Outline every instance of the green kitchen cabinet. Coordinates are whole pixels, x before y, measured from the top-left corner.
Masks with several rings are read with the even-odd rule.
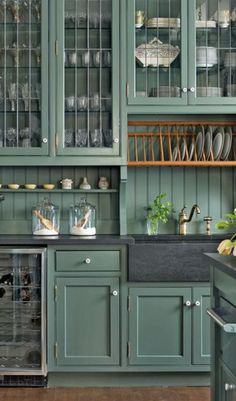
[[[29,1],[0,4],[0,118],[0,155],[9,157],[2,159],[1,163],[5,165],[27,164],[46,165],[70,165],[119,165],[126,152],[120,136],[120,103],[119,99],[120,83],[120,1],[114,0],[45,0]],[[28,155],[27,160],[14,157]]]
[[[219,394],[216,395],[216,400],[219,401],[236,401],[236,376],[228,369],[226,365],[221,362],[219,366],[219,381],[220,387],[219,385],[220,390]]]
[[[206,105],[225,106],[235,105],[236,95],[236,20],[236,1],[225,4],[219,0],[210,0],[206,2],[199,0],[194,0],[190,2],[186,0],[131,0],[128,2],[127,21],[128,42],[127,49],[128,71],[128,88],[127,93],[128,105],[165,106],[188,106],[185,113],[189,108],[193,111],[206,113],[203,108],[190,108],[190,106],[202,106]],[[178,108],[173,110],[175,114]]]
[[[48,56],[49,3],[48,0],[39,0],[36,2],[1,2],[0,7],[0,156],[22,156],[26,155],[31,156],[42,156],[48,154],[48,83],[49,79],[48,70],[49,61]]]
[[[57,352],[57,366],[63,366],[90,365],[119,365],[119,278],[98,278],[58,277],[55,282],[57,289],[56,312]]]
[[[122,285],[126,267],[126,246],[110,245],[85,246],[72,246],[49,247],[48,262],[48,366],[49,372],[103,371],[110,368],[117,369],[121,363],[121,343],[125,341],[121,337],[122,318],[121,301]]]
[[[57,101],[56,112],[56,137],[57,155],[86,157],[88,156],[105,158],[109,156],[120,156],[119,111],[119,0],[98,0],[94,1],[84,0],[58,0],[56,4],[56,32],[57,41],[56,62],[56,97]]]
[[[166,287],[154,286],[149,287],[133,287],[129,289],[129,365],[146,365],[160,367],[164,365],[178,366],[183,370],[185,365],[194,367],[201,370],[202,366],[209,364],[209,340],[210,336],[209,329],[209,317],[206,316],[206,308],[209,302],[209,288],[205,287],[182,287],[170,286]]]
[[[193,330],[192,345],[193,349],[192,356],[192,360],[193,364],[197,365],[210,364],[210,321],[209,317],[205,311],[210,307],[210,291],[208,287],[194,287],[193,290],[193,297],[192,320],[192,326]]]

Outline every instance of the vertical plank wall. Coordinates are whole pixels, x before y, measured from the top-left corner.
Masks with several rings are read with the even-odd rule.
[[[236,206],[236,172],[235,168],[194,168],[168,167],[162,168],[150,167],[148,168],[128,168],[127,203],[127,218],[128,226],[127,230],[129,234],[137,234],[146,233],[145,208],[160,192],[167,192],[167,198],[173,202],[176,213],[172,215],[168,223],[160,225],[160,233],[178,233],[178,214],[181,208],[186,204],[188,213],[193,204],[197,203],[201,209],[201,214],[198,216],[194,215],[191,223],[188,224],[188,233],[205,233],[205,224],[203,221],[204,216],[210,215],[213,219],[212,226],[212,232],[219,233],[214,224],[226,213],[231,212]]]
[[[89,193],[85,194],[87,201],[96,206],[97,228],[97,233],[104,234],[114,234],[119,233],[119,169],[107,167],[40,167],[19,167],[15,168],[7,167],[0,167],[0,182],[4,188],[10,183],[16,183],[23,185],[26,183],[36,183],[39,187],[46,183],[54,183],[59,190],[61,187],[60,181],[64,178],[72,178],[74,183],[74,188],[78,188],[82,178],[86,176],[93,189],[97,189],[98,181],[100,176],[105,176],[109,179],[111,188],[118,191],[114,193]],[[36,204],[46,197],[60,207],[61,215],[61,224],[60,233],[68,234],[69,226],[69,207],[79,201],[84,195],[81,193],[71,193],[68,191],[63,193],[50,191],[43,193],[38,193],[33,190],[26,193],[21,193],[16,191],[10,192],[4,192],[5,200],[0,205],[0,233],[19,234],[32,234],[31,224],[32,206]]]

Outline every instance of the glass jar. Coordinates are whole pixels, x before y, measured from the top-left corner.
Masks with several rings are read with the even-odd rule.
[[[81,198],[80,202],[70,207],[69,218],[69,226],[70,234],[73,235],[91,236],[96,234],[96,210],[94,206],[87,202],[85,198]]]
[[[33,235],[41,235],[43,236],[54,235],[54,236],[59,234],[60,222],[60,212],[59,207],[50,202],[47,198],[44,198],[42,202],[38,203],[37,205],[32,208],[32,227]]]

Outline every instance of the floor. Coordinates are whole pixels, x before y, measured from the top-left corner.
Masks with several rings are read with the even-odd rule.
[[[69,388],[46,389],[20,388],[0,388],[0,401],[210,401],[210,389],[206,387],[163,387],[159,388],[151,387],[146,388],[138,387],[134,387],[132,388],[75,388],[77,389]]]

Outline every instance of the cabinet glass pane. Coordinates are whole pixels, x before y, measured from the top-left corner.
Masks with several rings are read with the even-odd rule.
[[[134,18],[135,26],[135,46],[136,72],[136,82],[135,93],[136,97],[152,97],[179,98],[181,95],[181,60],[180,56],[181,46],[181,0],[135,0],[135,14]]]
[[[0,2],[0,147],[11,148],[9,147],[20,148],[41,147],[41,0],[27,0],[23,1],[19,0],[6,0]]]
[[[65,114],[64,147],[97,148],[111,148],[113,144],[112,121],[112,34],[111,27],[112,5],[112,0],[65,0],[64,4],[65,26],[64,45],[65,49],[64,54],[65,76]]]
[[[204,0],[196,0],[196,7],[196,75],[197,97],[236,97],[236,0]]]

